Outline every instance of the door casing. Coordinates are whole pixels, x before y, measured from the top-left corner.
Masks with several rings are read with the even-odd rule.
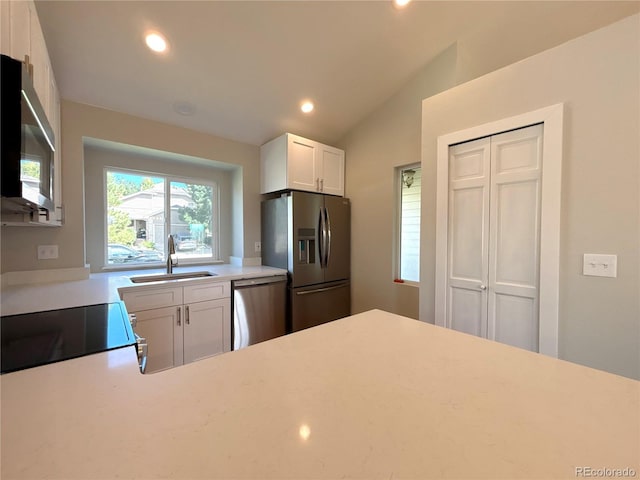
[[[539,298],[539,353],[558,358],[559,281],[561,201],[561,180],[563,149],[563,121],[564,105],[560,103],[523,114],[440,136],[437,140],[437,184],[436,207],[436,270],[435,293],[435,324],[441,326],[445,326],[447,298],[447,271],[449,179],[449,146],[540,123],[544,123],[543,134],[543,159],[541,197]]]

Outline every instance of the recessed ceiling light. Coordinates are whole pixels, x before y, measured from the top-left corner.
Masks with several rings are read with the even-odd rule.
[[[164,37],[160,34],[156,32],[146,34],[145,40],[148,47],[152,50],[160,53],[166,51],[167,47],[167,43]]]
[[[407,4],[410,3],[411,0],[393,0],[393,3],[396,8],[402,8],[406,7]]]
[[[306,101],[302,103],[300,109],[301,107],[302,112],[306,113],[310,113],[314,109],[314,105],[313,103],[309,101]]]

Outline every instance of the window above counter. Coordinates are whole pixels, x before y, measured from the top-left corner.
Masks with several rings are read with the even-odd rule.
[[[178,179],[155,173],[106,168],[104,172],[106,215],[106,253],[105,266],[113,266],[158,263],[164,262],[167,256],[166,246],[169,233],[174,237],[177,259],[188,263],[194,261],[219,261],[218,215],[213,213],[218,211],[218,188],[215,183],[189,179]]]
[[[91,140],[86,140],[84,151],[84,177],[86,260],[93,274],[104,270],[143,269],[165,267],[168,253],[168,234],[173,235],[178,266],[225,263],[229,262],[233,241],[233,216],[236,185],[231,181],[239,175],[235,169],[165,152],[147,150],[143,152],[132,146]]]

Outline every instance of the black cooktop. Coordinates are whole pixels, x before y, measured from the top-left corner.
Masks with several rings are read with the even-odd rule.
[[[1,374],[38,366],[136,344],[135,339],[124,304],[120,302],[109,303],[6,316],[0,317],[1,363]]]

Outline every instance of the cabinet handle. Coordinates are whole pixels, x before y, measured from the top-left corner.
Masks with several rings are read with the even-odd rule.
[[[319,185],[320,179],[318,178],[316,178],[316,190],[319,191],[320,191],[320,189]]]
[[[189,306],[186,306],[185,309],[186,309],[185,316],[185,322],[188,326],[190,324],[189,313]]]
[[[24,62],[27,68],[27,70],[32,80],[33,80],[33,65],[30,61],[30,57],[29,55],[25,55],[25,57]]]
[[[320,190],[322,193],[323,189],[323,184],[324,180],[322,179],[320,179]]]
[[[177,307],[177,325],[180,326],[181,326],[181,307]]]

